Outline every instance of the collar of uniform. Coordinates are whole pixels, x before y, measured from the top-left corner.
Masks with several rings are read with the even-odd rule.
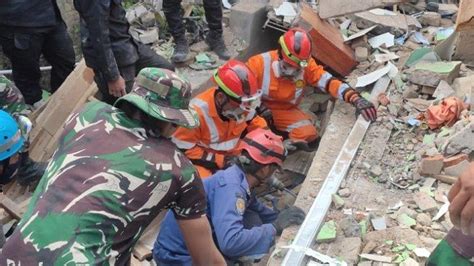
[[[232,183],[233,184],[240,184],[240,185],[246,192],[249,197],[251,196],[250,188],[244,173],[241,169],[241,168],[234,164],[230,167],[228,167],[220,177],[218,181],[221,186]]]

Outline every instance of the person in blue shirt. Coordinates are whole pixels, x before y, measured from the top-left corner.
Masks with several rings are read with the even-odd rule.
[[[229,262],[244,261],[253,261],[262,257],[269,252],[274,243],[276,233],[280,235],[283,229],[293,224],[302,224],[306,214],[300,209],[294,206],[278,212],[263,205],[251,192],[254,188],[268,183],[268,180],[281,165],[286,156],[286,151],[281,137],[276,135],[269,130],[257,129],[246,135],[239,145],[240,155],[236,160],[235,164],[224,170],[219,171],[207,179],[203,180],[208,202],[207,216],[211,223],[214,239],[219,250]],[[160,232],[154,245],[153,256],[158,265],[191,265],[192,261],[176,221],[172,213],[168,212],[162,222]]]

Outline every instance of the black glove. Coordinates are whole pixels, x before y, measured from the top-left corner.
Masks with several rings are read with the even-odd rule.
[[[273,125],[273,115],[271,110],[265,106],[264,105],[260,105],[256,110],[258,115],[265,119],[268,125]]]
[[[19,170],[18,173],[17,181],[23,186],[29,185],[35,183],[35,182],[40,180],[44,173],[47,166],[47,162],[37,162],[32,160],[28,157],[24,160],[22,165]]]
[[[295,206],[292,206],[288,208],[281,211],[278,215],[277,219],[272,223],[276,230],[278,235],[280,235],[284,229],[290,226],[295,224],[299,225],[303,222],[305,218],[305,214],[303,210]]]
[[[377,118],[377,112],[373,104],[362,97],[359,97],[352,103],[356,109],[356,115],[357,117],[360,113],[364,118],[365,120],[374,122]]]

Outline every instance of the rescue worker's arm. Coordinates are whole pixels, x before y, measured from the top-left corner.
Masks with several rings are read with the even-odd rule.
[[[225,261],[220,253],[217,249],[213,241],[212,236],[212,232],[209,223],[208,219],[204,216],[196,219],[186,220],[177,220],[186,244],[186,246],[193,261],[193,265],[226,265]]]
[[[245,200],[235,195],[239,193],[245,193],[238,184],[227,184],[216,189],[214,193],[213,202],[209,202],[211,211],[211,218],[216,238],[221,252],[226,256],[233,258],[244,256],[259,255],[268,253],[270,248],[273,244],[276,232],[274,226],[270,224],[265,224],[248,229],[244,229],[243,222],[243,214],[245,211]]]
[[[248,60],[246,63],[247,65],[252,71],[255,75],[257,79],[259,86],[263,85],[262,84],[263,74],[263,64],[264,66],[263,57],[260,55],[255,55],[248,59]]]
[[[368,121],[375,121],[377,117],[377,113],[375,108],[372,103],[362,98],[358,92],[345,83],[333,77],[330,73],[325,71],[323,67],[319,65],[311,58],[307,67],[305,70],[305,79],[309,85],[313,86],[335,98],[337,98],[353,105],[356,109],[356,117],[360,114]]]
[[[79,12],[80,16],[85,22],[89,31],[89,37],[95,51],[95,59],[97,66],[96,66],[105,77],[106,81],[114,81],[119,79],[120,75],[111,46],[111,43],[109,35],[109,16],[111,0],[74,0],[74,4],[77,11]]]
[[[277,212],[272,209],[267,207],[254,196],[253,196],[249,206],[248,209],[252,210],[258,213],[259,216],[262,221],[263,224],[266,224],[274,222],[278,216],[278,212]]]
[[[223,154],[215,153],[199,145],[199,141],[201,138],[201,132],[199,128],[190,129],[181,127],[177,129],[172,138],[172,141],[176,144],[179,149],[184,150],[186,155],[194,164],[213,169],[220,169],[224,167],[225,156]]]
[[[181,185],[175,203],[171,208],[177,221],[189,252],[195,265],[225,265],[225,261],[215,246],[212,236],[212,232],[206,214],[207,203],[206,194],[201,180],[196,174],[191,177],[186,178],[181,175],[180,180]]]

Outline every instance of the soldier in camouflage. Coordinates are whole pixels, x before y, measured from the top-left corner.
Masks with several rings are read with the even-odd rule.
[[[26,117],[31,111],[25,103],[23,96],[17,87],[9,80],[4,76],[0,74],[0,109],[9,115],[3,115],[3,119],[0,122],[0,128],[5,133],[0,140],[0,184],[5,184],[15,179],[23,185],[30,184],[41,177],[45,168],[45,164],[32,161],[28,155],[28,148],[29,144],[28,137],[33,123]],[[10,139],[17,127],[22,137]],[[14,150],[6,151],[11,144],[19,149],[12,152]],[[15,119],[14,123],[9,124],[12,120],[7,116],[10,116]],[[8,128],[7,124],[11,125]]]
[[[144,68],[137,77],[132,92],[118,99],[114,107],[102,102],[91,102],[69,117],[64,126],[65,129],[55,153],[31,200],[29,207],[12,236],[7,241],[0,256],[0,265],[96,265],[124,265],[129,263],[133,246],[151,221],[165,208],[171,209],[175,215],[195,263],[200,265],[225,264],[213,242],[210,228],[206,215],[206,197],[200,178],[191,163],[174,145],[169,139],[176,126],[198,127],[198,119],[188,105],[191,94],[190,84],[169,70],[153,68]]]

